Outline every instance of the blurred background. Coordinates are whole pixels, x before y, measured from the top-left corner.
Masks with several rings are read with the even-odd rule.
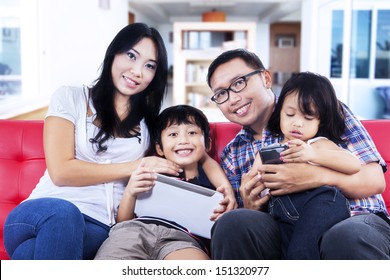
[[[210,61],[224,50],[240,47],[245,47],[257,53],[274,78],[273,91],[278,94],[283,83],[296,72],[311,71],[327,76],[335,87],[339,99],[345,103],[362,119],[373,119],[390,118],[390,0],[263,0],[239,1],[195,0],[189,1],[171,0],[0,0],[0,119],[43,119],[51,94],[62,85],[79,86],[92,83],[97,77],[107,46],[119,30],[129,23],[144,22],[158,29],[163,37],[167,47],[170,68],[169,91],[164,106],[186,103],[203,109],[210,121],[226,121],[210,100],[211,92],[205,83],[205,74]]]

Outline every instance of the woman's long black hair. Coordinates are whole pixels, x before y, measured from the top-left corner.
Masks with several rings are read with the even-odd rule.
[[[345,122],[345,115],[341,103],[337,98],[335,91],[331,83],[326,77],[310,72],[302,72],[292,76],[285,84],[282,89],[277,103],[268,123],[268,129],[277,136],[282,134],[280,127],[280,114],[285,98],[290,95],[296,93],[298,94],[299,109],[305,114],[319,118],[320,122],[318,131],[316,137],[321,136],[326,137],[330,140],[336,143],[342,143],[342,138],[341,137],[345,131],[346,127]]]
[[[128,138],[135,136],[139,138],[140,134],[137,128],[143,118],[144,118],[151,136],[154,130],[154,123],[160,111],[167,89],[168,66],[166,49],[162,38],[157,30],[142,23],[134,23],[125,27],[117,34],[108,47],[103,61],[101,74],[96,83],[91,90],[91,97],[97,114],[97,118],[100,128],[99,133],[90,141],[98,145],[98,152],[102,152],[107,149],[105,142],[111,137],[118,136]],[[122,122],[116,112],[114,104],[115,88],[113,83],[111,70],[114,58],[117,54],[127,52],[143,38],[149,38],[155,43],[157,51],[157,69],[154,79],[144,91],[130,97],[129,104],[129,114]]]

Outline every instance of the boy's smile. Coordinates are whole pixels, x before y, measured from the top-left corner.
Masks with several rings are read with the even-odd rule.
[[[202,159],[206,152],[204,136],[200,127],[192,124],[184,124],[176,125],[176,124],[168,127],[162,131],[161,138],[162,148],[157,144],[156,149],[159,155],[180,165],[184,170],[186,177],[190,179],[191,174],[198,177],[198,162]]]

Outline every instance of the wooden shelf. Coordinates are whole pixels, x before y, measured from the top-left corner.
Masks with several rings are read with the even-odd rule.
[[[246,48],[255,52],[256,32],[256,22],[174,22],[174,53],[173,86],[173,104],[187,104],[195,106],[207,112],[214,111],[211,116],[220,116],[216,105],[210,100],[212,93],[206,82],[206,78],[209,65],[218,55],[227,50],[238,48]],[[192,42],[188,40],[205,40],[200,42]]]

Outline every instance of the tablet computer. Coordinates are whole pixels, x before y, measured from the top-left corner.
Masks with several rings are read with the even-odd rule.
[[[211,238],[211,228],[215,222],[209,219],[213,213],[214,209],[218,208],[224,196],[219,192],[172,177],[165,176],[157,173],[157,178],[155,182],[155,186],[149,191],[138,195],[135,208],[135,213],[138,217],[149,216],[165,219],[176,223],[188,229],[192,233],[207,238]]]

